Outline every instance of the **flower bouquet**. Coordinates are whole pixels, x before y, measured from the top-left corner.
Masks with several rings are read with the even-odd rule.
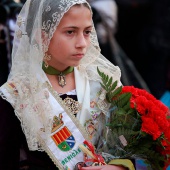
[[[168,109],[162,102],[158,100],[152,95],[145,90],[133,87],[134,86],[123,86],[117,87],[117,82],[112,82],[112,78],[102,72],[98,68],[98,74],[101,76],[102,80],[101,86],[106,90],[106,99],[111,105],[107,122],[100,145],[97,148],[98,152],[102,153],[103,157],[108,161],[114,158],[143,159],[148,166],[148,169],[157,170],[161,170],[165,169],[170,163],[170,119]]]

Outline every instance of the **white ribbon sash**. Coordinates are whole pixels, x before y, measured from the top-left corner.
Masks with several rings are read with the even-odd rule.
[[[53,91],[49,85],[48,89],[51,93],[49,100],[54,100],[55,97],[55,108],[53,109],[57,108],[54,118],[53,128],[50,139],[46,140],[44,135],[42,131],[40,135],[42,142],[44,146],[44,148],[47,153],[59,169],[66,169],[73,170],[78,162],[83,162],[83,152],[77,147],[85,141],[83,140],[87,140],[87,135],[82,126],[79,122],[66,106],[62,104],[62,100],[58,95],[58,94]]]

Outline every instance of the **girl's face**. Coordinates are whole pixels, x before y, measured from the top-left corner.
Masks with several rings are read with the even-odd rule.
[[[69,66],[77,66],[82,58],[83,58],[86,52],[88,47],[90,44],[90,35],[92,28],[92,15],[90,10],[86,7],[82,5],[76,5],[72,7],[71,7],[69,11],[64,15],[57,28],[50,43],[48,53],[52,55],[52,59],[48,62],[49,65],[61,71],[65,69]]]

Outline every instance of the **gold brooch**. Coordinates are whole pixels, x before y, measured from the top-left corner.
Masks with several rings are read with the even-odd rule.
[[[27,35],[28,34],[23,34],[21,30],[20,29],[16,31],[16,36],[18,39],[22,38],[23,35]]]
[[[68,97],[63,100],[65,104],[71,111],[72,112],[75,114],[77,114],[81,109],[81,104],[77,101],[76,101],[73,99],[69,97]]]

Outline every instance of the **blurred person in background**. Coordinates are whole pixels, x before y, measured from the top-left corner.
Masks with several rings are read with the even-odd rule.
[[[108,59],[113,63],[111,45],[110,43],[109,36],[114,37],[117,27],[117,5],[114,0],[89,0],[87,1],[91,4],[93,12],[93,17],[94,23],[98,37],[99,42],[101,49],[101,53]]]
[[[9,72],[11,65],[11,56],[12,44],[14,33],[14,29],[15,25],[16,17],[20,10],[22,6],[22,4],[20,3],[16,3],[15,1],[11,0],[1,0],[0,3],[0,85],[1,85],[6,82]]]
[[[7,11],[1,3],[0,6],[0,85],[1,85],[7,80],[8,70],[8,51],[7,46],[8,48],[7,39],[8,31],[6,26],[6,22],[8,13]]]
[[[98,37],[99,42],[101,49],[101,53],[110,61],[114,64],[119,66],[121,68],[122,76],[121,81],[122,81],[124,85],[133,85],[139,88],[143,88],[149,91],[150,91],[144,80],[139,73],[133,62],[126,52],[124,50],[116,39],[117,32],[119,32],[119,22],[118,18],[119,10],[117,3],[115,0],[88,0],[92,7],[93,13],[93,19],[96,30]]]
[[[168,72],[170,60],[170,7],[170,0],[161,0],[163,1],[155,0],[116,0],[118,7],[118,30],[116,33],[116,38],[119,43],[129,57],[131,58],[139,72],[147,84],[152,94],[159,99],[160,99],[165,92],[169,89],[169,85]]]

